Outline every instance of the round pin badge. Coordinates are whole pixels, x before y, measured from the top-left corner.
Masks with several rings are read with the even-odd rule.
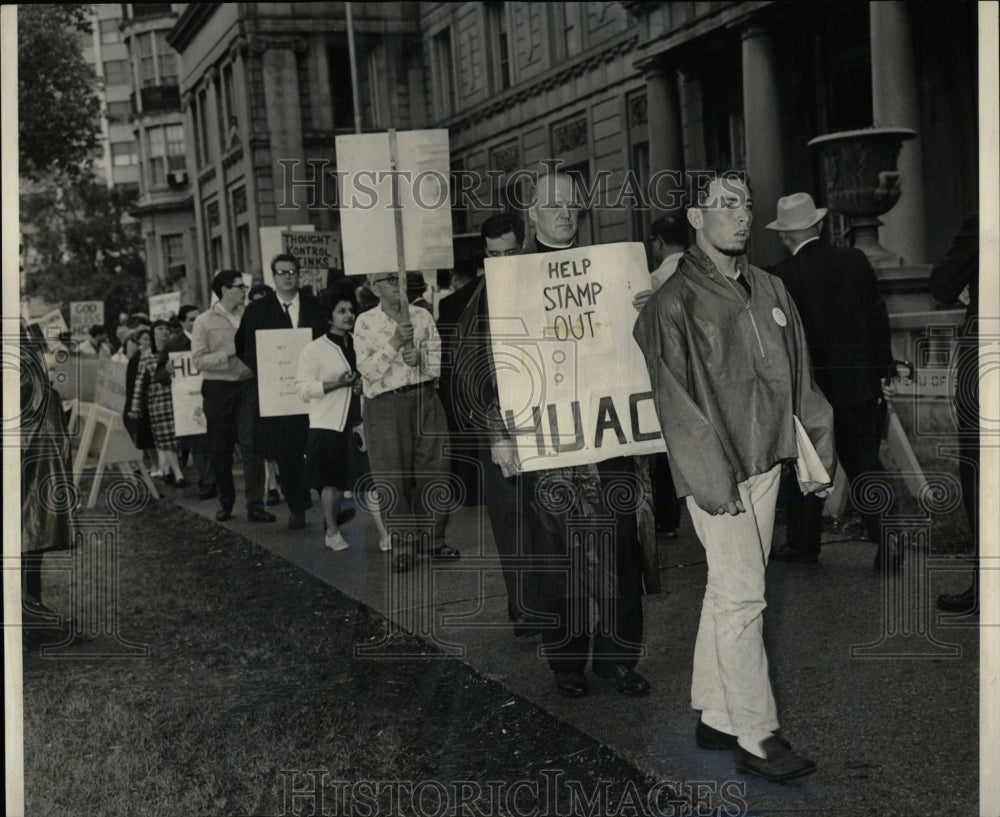
[[[772,309],[772,315],[775,321],[779,326],[784,327],[787,325],[787,320],[786,316],[780,308],[776,307]]]

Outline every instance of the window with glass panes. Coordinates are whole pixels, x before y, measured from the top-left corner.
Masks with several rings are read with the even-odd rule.
[[[129,83],[128,66],[127,60],[109,60],[104,62],[103,66],[105,83],[109,85],[117,85]]]
[[[138,164],[138,160],[137,147],[135,142],[130,141],[128,142],[111,143],[112,163],[113,167],[123,167],[132,166]]]
[[[121,41],[121,33],[119,29],[120,19],[115,18],[108,20],[101,20],[99,24],[101,39],[101,43],[106,45],[115,44]]]
[[[165,86],[178,85],[178,74],[176,56],[166,41],[165,32],[160,31],[156,33],[156,46],[159,76],[159,84]]]
[[[153,185],[164,185],[167,181],[167,174],[172,171],[185,170],[185,152],[184,129],[182,124],[152,127],[147,130],[150,162],[150,180]]]
[[[124,124],[128,123],[131,115],[131,104],[127,101],[107,102],[107,119],[110,124]]]
[[[178,234],[174,235],[162,235],[163,261],[169,278],[182,277],[185,273],[185,260],[183,235]]]

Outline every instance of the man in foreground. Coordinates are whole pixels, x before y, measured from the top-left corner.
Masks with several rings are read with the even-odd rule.
[[[651,297],[638,318],[633,334],[645,356],[662,432],[666,442],[678,494],[686,497],[693,525],[707,555],[708,577],[694,656],[692,706],[701,712],[695,739],[702,749],[733,749],[737,770],[781,782],[815,772],[815,763],[795,753],[779,731],[762,634],[766,566],[770,551],[781,463],[798,457],[796,417],[831,479],[835,468],[831,407],[813,383],[805,339],[795,307],[779,280],[750,265],[744,255],[752,219],[749,187],[733,173],[713,179],[686,214],[697,241],[685,254],[673,276]]]

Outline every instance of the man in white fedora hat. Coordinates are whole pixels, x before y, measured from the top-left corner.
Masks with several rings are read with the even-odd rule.
[[[771,270],[782,280],[798,309],[807,338],[815,379],[834,409],[834,433],[837,456],[851,482],[863,476],[874,478],[884,471],[878,455],[882,423],[894,367],[887,310],[872,265],[859,249],[831,246],[819,238],[827,208],[817,208],[810,194],[801,192],[778,199],[777,218],[765,227],[778,232],[790,255]],[[772,560],[813,563],[819,558],[823,500],[814,495],[803,495],[790,478],[786,488],[787,544],[771,553]],[[861,513],[869,540],[879,545],[874,567],[898,571],[903,555],[902,551],[882,551],[880,514]]]

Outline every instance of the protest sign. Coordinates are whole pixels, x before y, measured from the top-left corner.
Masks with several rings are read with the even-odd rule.
[[[171,388],[175,433],[177,437],[183,437],[207,433],[207,422],[204,414],[201,389],[203,378],[194,365],[191,351],[169,352],[169,365],[173,374]]]
[[[122,414],[126,401],[126,383],[127,363],[102,358],[97,365],[96,374],[94,402],[98,405],[108,409],[118,414]]]
[[[340,238],[337,232],[296,232],[288,231],[281,234],[283,252],[293,255],[298,259],[300,266],[299,283],[300,287],[311,286],[314,295],[327,287],[328,273],[330,268],[342,269],[342,262],[340,256]]]
[[[60,334],[70,331],[60,309],[56,307],[41,315],[31,318],[28,322],[29,326],[37,326],[41,334],[45,339],[50,349],[58,349],[61,345],[59,339]]]
[[[177,291],[148,297],[149,307],[149,315],[150,321],[164,320],[165,321],[178,314],[180,307],[180,292]]]
[[[295,415],[308,413],[308,406],[299,395],[295,379],[299,356],[303,348],[312,341],[312,331],[306,328],[294,329],[256,330],[257,363],[258,367],[257,378],[259,398],[260,416],[265,417]]]
[[[501,411],[516,440],[523,470],[528,471],[597,462],[617,456],[647,454],[665,450],[657,419],[645,360],[631,333],[638,313],[631,303],[636,293],[650,288],[643,245],[636,243],[617,243],[548,253],[485,259],[487,289],[490,306],[490,340],[496,372]]]
[[[396,251],[395,207],[401,209],[406,271],[454,267],[449,179],[449,154],[448,131],[443,130],[398,131],[396,165],[398,192],[394,200],[392,186],[392,160],[389,133],[336,136],[336,145],[344,271],[349,275],[399,271],[400,266]]]
[[[70,302],[70,327],[73,337],[79,340],[85,340],[89,335],[89,331],[93,325],[104,325],[104,301],[99,301]]]

